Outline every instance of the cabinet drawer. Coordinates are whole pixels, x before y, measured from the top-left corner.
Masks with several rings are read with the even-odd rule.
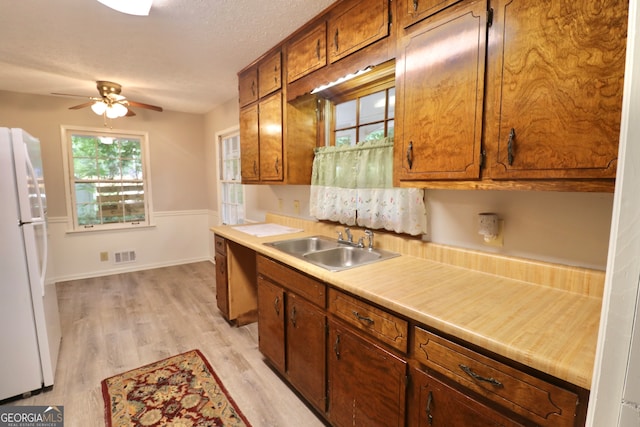
[[[363,301],[349,296],[337,290],[329,289],[329,311],[333,314],[359,329],[373,336],[382,342],[404,353],[407,353],[408,322],[378,308],[374,307]]]
[[[215,244],[215,252],[220,254],[221,255],[226,255],[226,243],[224,238],[218,235],[215,235],[215,240],[214,238]]]
[[[417,361],[468,388],[541,426],[566,427],[574,425],[578,400],[577,394],[559,387],[437,336],[423,329],[415,327],[414,354]]]
[[[257,259],[257,266],[258,274],[270,278],[270,279],[322,308],[326,308],[326,285],[293,269],[258,254]]]

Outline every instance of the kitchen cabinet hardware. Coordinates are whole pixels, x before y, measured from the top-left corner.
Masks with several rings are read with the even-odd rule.
[[[491,377],[490,378],[484,377],[476,373],[470,368],[467,366],[463,364],[459,364],[459,367],[468,375],[476,380],[481,381],[487,382],[497,387],[504,387],[504,385],[499,381]]]
[[[320,46],[320,41],[318,38],[316,46],[316,56],[318,61],[320,61],[321,57],[320,54],[321,44]]]
[[[276,173],[277,174],[279,174],[279,159],[277,156],[275,159],[275,163],[274,165]]]
[[[352,311],[352,312],[357,320],[361,321],[362,322],[369,323],[367,324],[372,325],[374,324],[374,320],[372,318],[359,314],[356,310]]]
[[[292,326],[295,327],[296,327],[296,317],[297,313],[296,308],[294,305],[291,310],[290,318]]]
[[[255,159],[253,162],[253,171],[255,175],[258,175],[258,171],[257,162]]]
[[[513,165],[514,157],[514,145],[516,136],[514,127],[513,129],[512,127],[509,133],[508,146],[508,163],[510,166]]]
[[[334,344],[334,352],[338,361],[340,358],[340,351],[339,347],[340,343],[340,335],[338,334],[337,333],[336,338]]]
[[[409,167],[410,171],[412,169],[413,161],[413,141],[410,141],[408,146],[407,153],[406,158],[407,156],[407,163]]]
[[[280,312],[280,297],[278,296],[276,296],[274,300],[274,309],[277,315],[279,316]]]
[[[335,51],[338,52],[339,50],[339,30],[340,29],[336,28],[334,36],[334,43]]]
[[[429,425],[433,425],[433,418],[432,411],[431,407],[433,399],[433,395],[432,391],[429,391],[428,396],[427,404],[425,409]],[[414,4],[417,4],[417,1],[414,1]]]
[[[413,0],[413,9],[415,13],[418,9],[419,4],[419,0]]]

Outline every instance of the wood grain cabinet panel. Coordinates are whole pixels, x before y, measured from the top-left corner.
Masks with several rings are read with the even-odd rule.
[[[284,174],[283,158],[282,105],[282,95],[280,91],[259,102],[259,171],[260,181],[282,181]]]
[[[329,312],[338,317],[360,330],[374,337],[384,343],[404,353],[407,353],[408,323],[407,321],[375,307],[362,300],[350,296],[333,288],[329,290]]]
[[[396,66],[396,140],[394,175],[398,181],[458,179],[478,179],[480,175],[485,65],[487,13],[487,0],[479,0],[465,3],[442,12],[416,25],[401,39]]]
[[[239,74],[238,78],[239,80],[239,102],[240,108],[258,100],[258,75],[257,68],[253,66]]]
[[[436,13],[453,4],[460,2],[461,0],[398,0],[398,20],[401,26],[406,27]]]
[[[285,374],[285,315],[286,311],[284,294],[284,290],[280,287],[259,276],[257,285],[258,291],[258,320],[259,350],[279,372]]]
[[[541,426],[566,427],[574,426],[577,414],[579,399],[577,394],[499,362],[433,334],[421,328],[415,327],[414,356],[417,361],[461,385],[517,414],[522,416]]]
[[[274,92],[282,87],[282,58],[281,51],[278,50],[259,64],[258,69],[258,81],[259,83],[258,88],[259,98],[262,98]]]
[[[517,427],[522,425],[454,388],[437,379],[423,370],[416,368],[411,368],[408,409],[408,427],[456,427],[460,426],[469,427]]]
[[[529,2],[522,0],[501,0],[494,4],[494,22],[489,34],[492,41],[490,85],[492,89],[491,113],[488,117],[487,148],[496,147],[489,157],[492,178],[501,179],[524,178],[615,178],[616,171],[625,63],[628,1],[606,0],[595,3],[588,1]]]
[[[349,330],[330,320],[329,325],[329,354],[328,358],[329,374],[329,406],[328,415],[332,426],[343,427],[403,427],[405,422],[406,380],[406,362],[381,347],[364,340]]]
[[[389,0],[348,0],[333,10],[330,15],[328,25],[328,55],[330,64],[335,62],[385,37],[389,36],[390,32],[389,23]]]
[[[314,71],[326,66],[327,62],[327,26],[326,21],[323,21],[288,43],[287,54],[287,82],[290,83]]]
[[[259,181],[260,177],[259,139],[259,127],[258,104],[253,104],[240,110],[239,117],[241,156],[241,175],[243,183]]]

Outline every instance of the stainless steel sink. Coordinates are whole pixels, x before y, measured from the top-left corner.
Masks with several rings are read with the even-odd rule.
[[[332,240],[323,236],[311,236],[313,237],[308,237],[278,241],[275,242],[265,243],[265,245],[270,246],[293,255],[302,255],[309,252],[313,252],[325,249],[334,248],[338,247],[338,244],[336,240]]]
[[[323,236],[313,236],[302,238],[266,243],[265,244],[301,259],[331,271],[339,271],[373,263],[398,256],[398,253],[377,249],[371,249],[347,245]]]

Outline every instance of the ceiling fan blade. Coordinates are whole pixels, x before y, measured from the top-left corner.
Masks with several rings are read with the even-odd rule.
[[[129,108],[127,110],[127,114],[124,116],[128,117],[131,117],[136,115],[136,113],[134,111]]]
[[[138,102],[129,100],[127,100],[128,104],[132,106],[141,108],[150,109],[156,111],[161,112],[163,111],[162,107],[160,107],[148,104]]]
[[[91,106],[96,101],[92,101],[70,107],[68,108],[74,110],[83,108]]]

